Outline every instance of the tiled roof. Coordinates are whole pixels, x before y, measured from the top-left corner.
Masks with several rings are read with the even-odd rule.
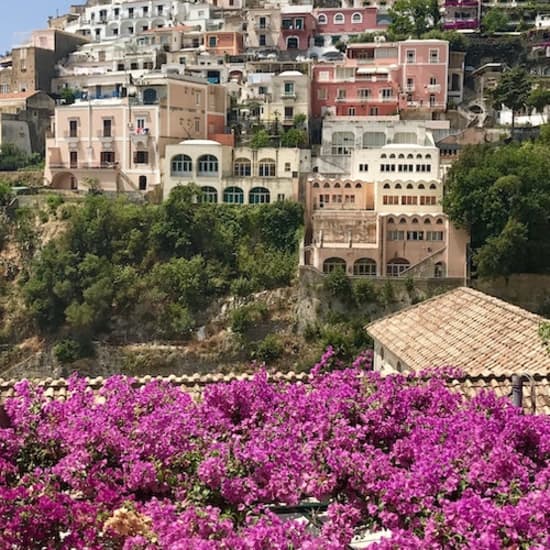
[[[544,347],[538,334],[539,327],[544,318],[481,292],[465,287],[461,287],[371,323],[366,327],[369,334],[415,372],[429,367],[449,365],[460,368],[468,376],[484,376],[539,375],[546,376],[550,374],[550,355]]]
[[[28,92],[6,93],[0,93],[0,100],[26,99],[40,92],[36,91],[26,91]]]
[[[238,380],[251,380],[255,374],[240,374],[232,373],[227,375],[215,374],[159,377],[147,376],[136,378],[135,386],[140,387],[154,380],[167,382],[179,387],[195,399],[200,397],[202,391],[207,385],[215,383],[226,383]],[[511,397],[512,386],[510,377],[492,377],[467,377],[460,379],[449,379],[447,383],[449,388],[462,394],[467,398],[472,398],[483,390],[492,390],[500,397]],[[523,383],[523,406],[525,413],[550,414],[550,374],[544,377],[538,376]],[[51,399],[63,400],[67,397],[68,389],[68,381],[62,378],[58,379],[47,378],[31,380],[32,384],[44,388],[44,394]],[[309,379],[308,373],[301,373],[290,372],[269,374],[269,380],[292,383],[307,383]],[[0,379],[0,418],[2,413],[2,404],[15,393],[14,387],[18,380],[6,380]],[[104,385],[106,379],[102,377],[86,379],[89,387],[97,391]]]

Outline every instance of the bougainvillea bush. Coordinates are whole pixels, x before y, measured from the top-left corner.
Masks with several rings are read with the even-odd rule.
[[[216,549],[346,549],[354,535],[385,530],[392,533],[372,548],[478,548],[550,548],[550,419],[524,415],[505,400],[485,391],[469,402],[446,388],[444,370],[427,379],[400,375],[383,378],[370,370],[370,357],[364,354],[347,369],[329,370],[334,358],[330,349],[313,369],[308,384],[271,383],[263,370],[253,380],[207,386],[199,403],[178,388],[157,382],[136,388],[131,379],[113,376],[98,393],[87,388],[84,380],[73,377],[66,401],[50,401],[26,381],[17,385],[17,395],[4,405],[12,426],[0,431],[0,548]],[[323,511],[314,522],[290,519],[280,513],[282,507],[314,502]]]

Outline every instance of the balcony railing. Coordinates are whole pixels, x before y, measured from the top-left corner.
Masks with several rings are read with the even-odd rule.
[[[50,163],[50,169],[60,170],[58,169],[71,170],[114,170],[118,168],[118,163],[89,163],[79,162],[75,163],[69,162],[64,163]]]
[[[80,135],[79,137],[78,131],[74,131],[68,130],[64,132],[64,138],[74,140],[80,139]]]
[[[443,26],[445,30],[476,30],[479,26],[479,19],[472,19],[470,20],[463,20],[451,22],[444,22]]]
[[[439,93],[441,90],[441,85],[439,84],[429,84],[427,87],[427,91],[431,93]]]
[[[446,7],[475,7],[475,8],[479,7],[480,2],[477,0],[445,0],[444,5]]]

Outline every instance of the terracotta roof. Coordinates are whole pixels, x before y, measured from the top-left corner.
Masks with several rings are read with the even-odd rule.
[[[411,369],[417,371],[429,367],[449,365],[460,368],[468,376],[546,375],[550,374],[550,355],[544,347],[538,334],[539,327],[544,318],[481,292],[465,287],[460,287],[369,324],[366,328],[369,334]]]
[[[136,378],[135,386],[140,387],[154,380],[168,382],[180,388],[191,395],[194,399],[200,398],[202,390],[209,384],[239,380],[251,380],[255,374],[210,374],[202,375],[197,373],[193,375],[159,377],[147,376]],[[472,398],[483,390],[492,390],[500,397],[510,397],[512,389],[510,377],[468,377],[460,379],[450,379],[447,384],[449,388],[462,394],[467,398]],[[550,374],[544,377],[539,376],[525,382],[523,386],[523,407],[526,413],[550,414]],[[43,388],[45,395],[51,399],[64,400],[67,396],[68,381],[62,378],[58,379],[48,378],[29,380],[35,385]],[[306,382],[310,379],[307,373],[274,373],[269,375],[270,380],[293,383],[300,382]],[[14,386],[19,380],[8,380],[0,379],[0,417],[2,410],[2,405],[6,400],[14,395]],[[105,384],[105,377],[87,378],[88,386],[94,390],[98,390]]]
[[[39,93],[39,91],[26,91],[28,92],[6,93],[0,93],[0,100],[26,99]]]

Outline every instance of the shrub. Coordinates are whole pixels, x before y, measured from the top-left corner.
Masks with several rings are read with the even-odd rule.
[[[46,200],[49,210],[52,214],[56,215],[58,208],[65,202],[63,197],[61,195],[53,194],[49,194]]]
[[[243,277],[238,277],[237,279],[233,280],[230,287],[230,291],[232,295],[237,296],[244,297],[248,296],[254,292],[256,288],[254,283],[250,279]]]
[[[263,339],[258,345],[253,355],[254,358],[266,363],[269,363],[278,359],[282,356],[284,349],[283,343],[278,335],[274,334],[270,334]]]
[[[373,282],[365,278],[362,278],[355,282],[353,290],[356,301],[359,305],[365,305],[378,302],[378,292]]]
[[[68,338],[57,343],[53,348],[53,352],[56,359],[63,364],[73,363],[79,359],[91,356],[93,353],[93,348],[90,342]]]
[[[238,334],[243,335],[256,323],[266,319],[268,313],[267,306],[262,302],[256,302],[258,303],[249,304],[239,307],[232,311],[231,315],[230,324],[232,331]]]
[[[345,302],[349,302],[353,295],[353,288],[350,279],[342,269],[336,269],[324,277],[323,285],[326,292],[331,296],[339,299]]]
[[[388,280],[385,283],[382,292],[382,297],[384,305],[388,306],[396,302],[396,300],[394,288],[392,282]]]

